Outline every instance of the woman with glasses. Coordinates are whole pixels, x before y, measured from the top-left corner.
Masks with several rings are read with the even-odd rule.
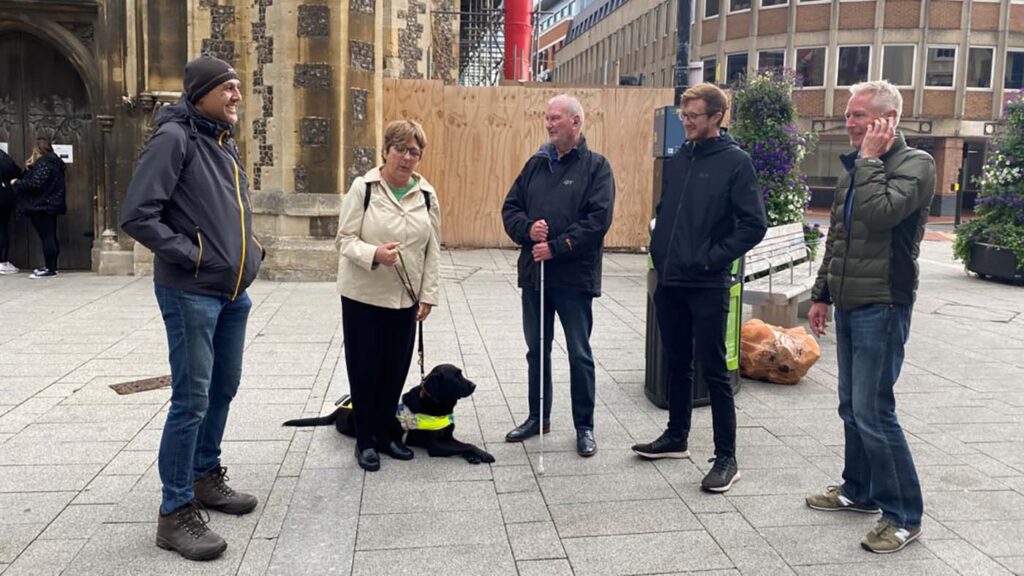
[[[356,429],[356,460],[363,469],[374,472],[380,468],[379,451],[399,460],[413,459],[413,453],[394,433],[395,411],[409,369],[415,338],[416,323],[425,319],[437,303],[439,290],[440,211],[435,190],[415,169],[426,146],[426,135],[418,122],[393,121],[385,129],[383,163],[355,180],[341,203],[336,243],[340,251],[337,287],[341,298],[345,356]]]

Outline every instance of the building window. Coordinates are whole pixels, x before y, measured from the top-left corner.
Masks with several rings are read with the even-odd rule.
[[[758,70],[782,70],[785,66],[785,52],[782,50],[767,50],[758,53]]]
[[[703,61],[703,82],[717,84],[717,59],[708,59]],[[1024,52],[1020,54],[1024,57]]]
[[[749,10],[751,7],[751,0],[729,0],[730,4],[730,12],[736,12],[745,10]]]
[[[719,15],[720,7],[720,0],[705,0],[705,18],[710,18],[715,17]]]
[[[1019,90],[1024,89],[1024,52],[1007,52],[1006,57],[1006,66],[1004,80],[1004,88],[1007,90]]]
[[[870,46],[840,46],[838,54],[836,86],[850,86],[867,80],[869,75],[870,51]]]
[[[727,55],[727,60],[726,83],[732,86],[737,85],[741,78],[746,75],[748,66],[748,54],[746,53]]]
[[[913,86],[915,46],[911,45],[902,45],[898,46],[883,46],[882,78],[897,86],[909,87]]]
[[[982,47],[970,47],[968,54],[967,79],[966,87],[970,88],[992,89],[992,83],[994,48]]]
[[[953,87],[954,83],[954,79],[956,58],[956,47],[928,46],[927,51],[925,85],[927,87]]]
[[[763,7],[768,7],[786,5],[788,4],[788,0],[760,0],[760,5]]]
[[[826,48],[822,47],[815,48],[802,48],[797,50],[796,55],[796,64],[795,68],[798,80],[803,87],[823,87],[824,85],[826,58]]]

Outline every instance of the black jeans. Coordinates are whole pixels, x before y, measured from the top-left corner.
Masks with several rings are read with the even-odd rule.
[[[341,296],[345,358],[355,422],[357,444],[360,450],[387,445],[402,390],[410,367],[415,340],[416,306],[405,309],[391,309],[366,304]]]
[[[59,254],[59,245],[57,235],[57,216],[52,214],[33,213],[30,216],[31,221],[40,239],[42,246],[46,268],[53,271],[57,271],[57,265]]]
[[[11,259],[8,253],[9,239],[9,231],[15,206],[13,202],[7,203],[2,199],[0,199],[0,262],[7,262]],[[6,192],[0,191],[0,196]]]
[[[695,358],[700,362],[709,392],[712,410],[715,451],[717,457],[735,457],[736,419],[732,385],[729,376],[726,361],[725,335],[729,304],[728,288],[699,288],[667,287],[659,284],[655,293],[658,324],[668,365],[669,417],[668,434],[682,440],[687,440],[691,426],[691,416],[693,400],[693,362]]]
[[[544,421],[549,422],[552,402],[552,386],[551,353],[554,331],[554,318],[557,311],[565,334],[570,371],[570,389],[574,427],[578,430],[593,430],[595,405],[595,365],[589,340],[593,326],[592,303],[593,297],[588,293],[569,290],[545,290],[544,325],[545,344],[544,349]],[[540,291],[524,288],[522,292],[523,326],[528,349],[528,404],[531,418],[539,418],[540,412]]]

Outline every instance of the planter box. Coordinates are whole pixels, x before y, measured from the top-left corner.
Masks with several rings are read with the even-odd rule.
[[[989,277],[1019,283],[1024,283],[1024,263],[1017,262],[1015,255],[1010,250],[993,245],[981,243],[977,243],[971,246],[971,261],[968,269],[983,277]]]

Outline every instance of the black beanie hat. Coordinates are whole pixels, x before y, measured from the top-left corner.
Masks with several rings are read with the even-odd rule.
[[[239,78],[234,68],[226,62],[210,55],[205,54],[185,64],[184,85],[185,95],[192,104],[196,103],[204,96],[213,89],[226,81]]]

